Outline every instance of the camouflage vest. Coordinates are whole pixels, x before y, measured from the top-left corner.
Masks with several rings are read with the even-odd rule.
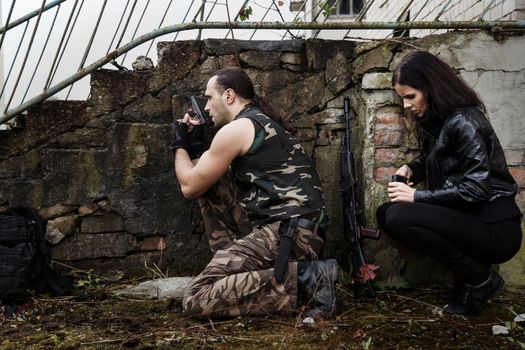
[[[232,164],[232,169],[240,194],[239,198],[241,206],[245,209],[254,226],[320,211],[325,208],[324,200],[319,178],[313,163],[297,140],[276,122],[264,114],[257,108],[246,108],[234,119],[249,118],[253,122],[255,129],[254,142],[245,156],[236,158]]]

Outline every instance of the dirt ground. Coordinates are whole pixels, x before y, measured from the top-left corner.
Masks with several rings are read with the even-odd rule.
[[[525,349],[525,324],[514,322],[515,315],[525,313],[525,293],[521,291],[505,291],[489,303],[480,316],[468,318],[443,314],[441,310],[442,303],[437,299],[435,289],[417,289],[398,291],[379,291],[375,299],[360,298],[355,300],[348,289],[338,284],[338,304],[335,320],[316,322],[312,325],[303,324],[301,310],[286,316],[241,317],[229,319],[200,321],[183,316],[180,300],[141,300],[114,296],[110,291],[114,286],[81,287],[71,297],[53,298],[34,298],[22,305],[11,315],[12,309],[3,306],[0,318],[0,349],[246,349],[469,349]],[[511,330],[507,336],[492,334],[492,325],[505,325]]]

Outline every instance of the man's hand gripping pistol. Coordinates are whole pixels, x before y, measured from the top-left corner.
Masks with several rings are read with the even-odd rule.
[[[191,106],[188,110],[189,117],[196,123],[179,120],[175,121],[172,128],[170,149],[175,153],[178,148],[182,148],[187,151],[191,159],[199,158],[204,152],[204,146],[203,137],[204,125],[208,123],[209,117],[200,104],[196,96],[190,96]]]

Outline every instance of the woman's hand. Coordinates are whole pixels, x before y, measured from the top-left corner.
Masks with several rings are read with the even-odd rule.
[[[391,202],[414,202],[414,194],[416,190],[408,185],[400,182],[388,182],[388,196]]]
[[[397,170],[395,174],[398,175],[400,175],[406,177],[407,179],[411,179],[413,175],[412,171],[407,165],[403,165]],[[414,183],[409,181],[408,181],[407,185],[411,187],[415,184]]]

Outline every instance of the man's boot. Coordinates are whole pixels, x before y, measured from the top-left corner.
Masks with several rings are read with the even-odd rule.
[[[486,302],[500,291],[501,291],[504,285],[504,280],[498,273],[493,271],[486,281],[476,286],[474,286],[467,284],[461,296],[457,301],[449,303],[444,307],[444,311],[454,314],[467,315],[474,315],[479,314],[481,308]]]
[[[307,303],[310,307],[305,316],[331,318],[334,312],[336,299],[335,292],[335,286],[338,276],[338,265],[336,259],[331,259],[323,261],[314,261],[298,262],[298,288],[299,294],[303,296],[307,299]]]

